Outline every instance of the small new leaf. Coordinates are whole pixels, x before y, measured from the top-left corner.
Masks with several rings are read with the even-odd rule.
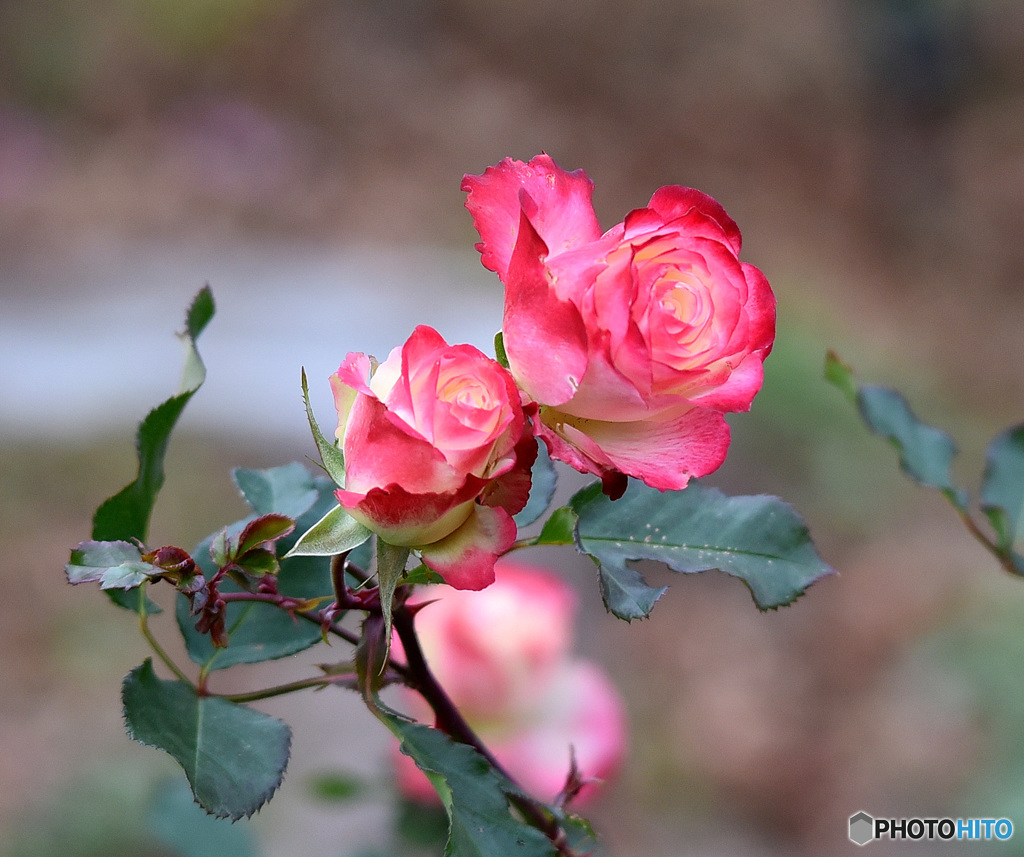
[[[281,514],[266,514],[248,523],[238,537],[238,546],[235,552],[235,558],[240,559],[248,552],[269,542],[273,542],[291,533],[295,526],[294,520]]]
[[[509,369],[509,363],[503,340],[503,332],[500,331],[495,334],[494,342],[495,353],[497,362],[505,369]]]
[[[570,505],[557,508],[545,523],[539,535],[531,544],[538,545],[563,545],[574,544],[574,531],[577,518],[576,513]]]

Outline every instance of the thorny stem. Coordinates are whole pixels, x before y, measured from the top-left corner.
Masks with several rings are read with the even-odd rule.
[[[502,777],[518,787],[518,785],[473,730],[428,667],[415,631],[412,612],[403,604],[396,607],[392,615],[393,626],[401,641],[407,660],[407,674],[405,683],[423,696],[435,714],[437,727],[459,742],[474,747]],[[529,797],[520,788],[518,793],[507,794],[509,799],[528,822],[547,836],[562,857],[576,857],[566,840],[566,835],[556,819],[550,816],[542,804]]]

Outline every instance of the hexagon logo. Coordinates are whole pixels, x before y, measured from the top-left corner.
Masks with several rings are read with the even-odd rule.
[[[849,818],[849,839],[859,846],[863,846],[874,839],[873,827],[873,818],[864,811],[860,811]]]

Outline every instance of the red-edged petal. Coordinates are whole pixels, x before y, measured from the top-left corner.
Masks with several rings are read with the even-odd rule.
[[[495,578],[494,565],[498,557],[507,552],[515,541],[517,528],[510,515],[503,509],[476,504],[471,515],[464,524],[444,539],[419,548],[424,563],[443,577],[446,583],[457,589],[480,590],[493,583]]]
[[[527,163],[507,158],[478,176],[466,175],[460,188],[468,193],[466,206],[482,239],[476,248],[482,253],[482,264],[505,280],[520,226],[521,191],[525,191],[524,202],[534,226],[553,255],[598,238],[601,232],[592,204],[593,184],[582,169],[567,173],[546,154],[540,154]]]
[[[479,499],[484,505],[503,508],[510,514],[515,515],[526,506],[532,485],[532,468],[538,453],[537,443],[530,426],[524,424],[524,431],[514,450],[515,461],[511,469],[492,480]]]
[[[692,223],[694,211],[714,222],[720,228],[720,235],[726,238],[735,255],[739,255],[741,248],[741,233],[735,222],[714,198],[696,189],[678,186],[666,186],[659,189],[652,195],[648,207],[659,213],[667,224],[687,216]],[[709,233],[708,237],[720,237]]]
[[[704,408],[708,408],[724,412],[739,412],[749,410],[754,397],[763,384],[763,366],[764,352],[748,354],[737,366],[733,367],[724,381],[711,389],[707,393],[690,396],[688,400]]]
[[[474,505],[473,499],[480,491],[484,481],[469,476],[464,485],[457,491],[450,493],[411,493],[395,482],[383,487],[374,487],[364,494],[344,489],[336,490],[335,495],[339,502],[351,515],[392,544],[410,546],[417,546],[444,539],[463,524],[467,517],[472,515]]]
[[[514,377],[525,392],[539,403],[556,405],[568,401],[574,394],[587,368],[587,333],[578,309],[570,302],[558,299],[548,281],[547,270],[542,261],[547,248],[524,214],[521,220],[520,237],[510,265],[507,282],[503,329],[504,345]]]
[[[396,483],[412,494],[447,493],[457,491],[463,483],[465,477],[450,466],[441,452],[419,436],[375,398],[359,394],[350,410],[343,442],[346,459],[346,490],[363,493],[373,487]]]
[[[560,458],[580,470],[597,474],[607,480],[609,471],[617,471],[639,479],[658,490],[682,490],[691,478],[697,478],[715,471],[725,461],[731,432],[721,413],[703,408],[694,408],[673,418],[621,423],[594,421],[581,422],[587,432],[550,412],[543,416],[552,423],[550,427],[562,442],[557,449],[551,448],[551,456]],[[574,461],[559,454],[566,447],[575,448]]]

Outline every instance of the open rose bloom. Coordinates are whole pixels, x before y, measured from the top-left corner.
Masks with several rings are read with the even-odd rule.
[[[432,586],[423,599],[431,602],[417,614],[416,627],[428,664],[457,707],[508,772],[528,792],[549,802],[564,788],[569,771],[571,746],[581,777],[604,781],[615,772],[624,754],[626,730],[622,702],[611,682],[596,665],[572,658],[570,651],[576,602],[573,591],[557,576],[547,571],[504,560],[498,564],[496,582],[483,592],[463,592]],[[410,758],[395,751],[399,788],[409,798],[436,803],[434,788]],[[403,706],[429,722],[430,712],[418,695],[406,689]],[[575,803],[595,792],[597,783],[586,785]]]
[[[591,203],[592,183],[583,171],[565,172],[544,153],[527,163],[506,159],[477,176],[465,176],[466,203],[482,240],[478,245],[484,266],[496,272],[506,287],[503,336],[511,371],[520,387],[541,408],[534,428],[556,459],[603,478],[606,492],[616,496],[625,490],[625,476],[633,476],[660,490],[684,489],[689,479],[713,472],[724,460],[730,439],[723,413],[747,410],[762,383],[763,363],[774,340],[775,297],[760,270],[738,260],[742,238],[735,223],[714,199],[694,189],[668,185],[655,192],[647,206],[630,212],[623,222],[602,233]]]
[[[335,495],[349,514],[388,543],[417,549],[426,565],[438,572],[455,588],[479,589],[491,584],[495,559],[509,549],[517,536],[512,515],[524,508],[530,489],[530,471],[537,449],[520,403],[520,395],[510,374],[497,363],[470,345],[450,345],[433,329],[422,325],[377,368],[365,354],[351,352],[331,380],[339,417],[337,433],[346,461],[345,484]]]

